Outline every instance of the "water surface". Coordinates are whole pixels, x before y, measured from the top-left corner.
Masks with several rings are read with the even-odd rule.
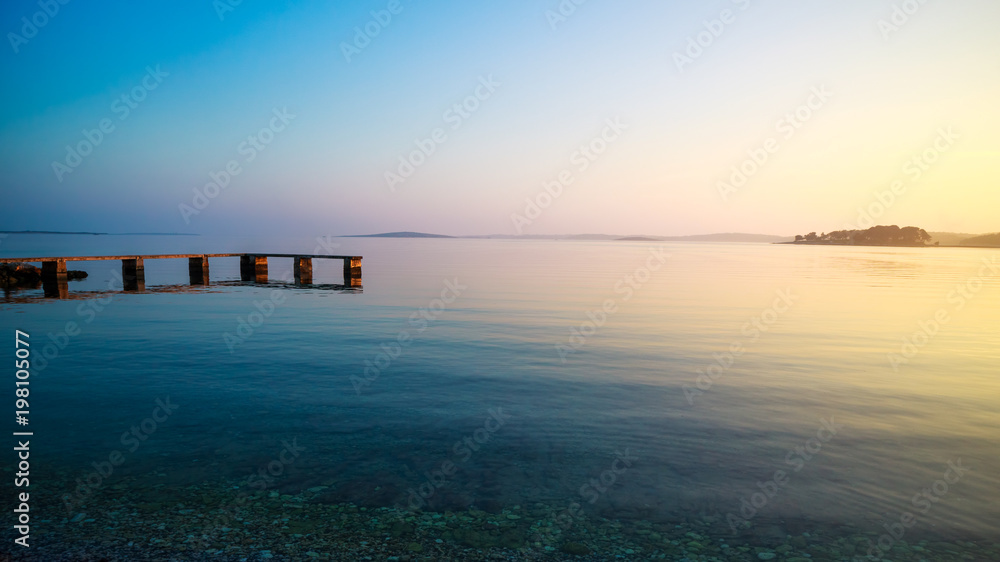
[[[119,262],[70,263],[91,277],[70,284],[71,300],[42,299],[40,289],[10,293],[0,310],[3,329],[28,331],[37,354],[52,342],[44,366],[32,374],[32,460],[38,468],[39,494],[61,499],[65,509],[44,515],[54,525],[118,494],[162,494],[209,486],[297,495],[313,488],[312,502],[430,513],[528,510],[544,527],[570,509],[588,519],[696,530],[720,543],[770,545],[804,533],[826,537],[879,536],[907,510],[918,516],[903,540],[997,542],[1000,496],[999,268],[998,250],[814,247],[735,244],[477,240],[335,239],[335,252],[365,256],[363,289],[340,291],[340,261],[316,262],[316,288],[289,286],[291,260],[271,260],[269,285],[240,284],[237,257],[211,260],[212,286],[189,289],[185,260],[146,262],[146,293],[107,292]],[[3,256],[262,251],[314,253],[317,241],[154,237],[10,236],[0,246]],[[167,398],[178,408],[136,447],[121,438]],[[78,487],[115,450],[125,459],[99,486]],[[951,462],[970,469],[939,496],[934,489]],[[550,544],[527,530],[524,545]],[[80,334],[63,337],[67,321],[80,325]],[[914,497],[927,489],[935,501],[916,504]],[[444,479],[435,475],[447,462],[456,470]],[[297,455],[281,455],[294,442]]]

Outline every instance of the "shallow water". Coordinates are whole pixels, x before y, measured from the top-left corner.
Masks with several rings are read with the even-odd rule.
[[[64,509],[40,515],[36,532],[118,495],[239,486],[294,495],[323,486],[313,502],[436,512],[548,506],[558,514],[577,503],[582,517],[681,526],[697,521],[705,533],[763,544],[806,532],[832,537],[854,533],[876,538],[908,511],[917,517],[903,540],[1000,542],[1000,380],[1000,279],[999,250],[812,247],[734,244],[472,240],[336,239],[334,252],[365,256],[363,289],[340,290],[340,261],[316,262],[316,288],[289,287],[291,260],[271,259],[269,285],[240,284],[237,258],[212,259],[210,287],[188,289],[185,261],[147,261],[145,294],[107,291],[121,265],[117,262],[70,263],[91,277],[70,284],[70,300],[43,299],[40,289],[9,293],[0,306],[2,328],[30,332],[34,353],[51,356],[31,373],[32,454],[40,495],[59,499]],[[194,237],[80,237],[11,235],[2,241],[2,256],[262,251],[315,253],[316,240],[259,240]],[[95,486],[83,483],[116,450],[125,460]],[[177,410],[155,425],[141,425],[167,397]],[[80,325],[79,335],[63,336],[67,321]],[[143,440],[123,438],[136,425]]]

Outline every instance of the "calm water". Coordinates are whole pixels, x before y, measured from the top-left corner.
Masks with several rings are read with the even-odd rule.
[[[71,300],[42,299],[40,290],[11,293],[0,306],[0,324],[30,332],[36,355],[53,335],[65,345],[31,379],[32,462],[38,468],[39,494],[62,497],[118,449],[125,462],[69,514],[114,493],[111,486],[167,490],[245,480],[270,466],[282,469],[267,485],[289,495],[324,485],[322,501],[442,511],[543,504],[562,509],[578,501],[587,517],[668,522],[700,518],[718,532],[765,536],[850,527],[856,532],[878,534],[908,510],[918,515],[905,540],[933,537],[997,541],[1000,516],[1000,270],[984,268],[984,259],[1000,264],[1000,250],[797,247],[764,245],[549,241],[334,239],[339,252],[364,256],[363,290],[288,288],[292,260],[270,260],[271,285],[240,285],[237,258],[213,259],[209,288],[185,288],[188,264],[181,260],[146,262],[146,294],[105,293],[120,262],[70,263],[91,277],[70,284]],[[0,256],[265,251],[314,253],[316,240],[230,240],[200,237],[78,237],[10,235],[0,244]],[[167,398],[178,407],[131,451],[121,438]],[[316,283],[340,284],[340,261],[316,262]],[[426,500],[416,494],[448,462],[457,468]],[[969,469],[944,489],[940,484],[951,462]],[[276,302],[268,316],[253,316],[257,303]],[[82,326],[79,335],[59,337],[70,320]],[[916,338],[917,349],[903,353],[904,337]],[[295,439],[296,457],[281,453]],[[931,322],[943,310],[948,321]]]

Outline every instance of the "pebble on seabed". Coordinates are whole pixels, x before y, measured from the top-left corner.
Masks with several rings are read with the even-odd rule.
[[[581,516],[564,529],[556,523],[564,505],[509,506],[495,513],[472,509],[460,512],[433,513],[317,502],[318,486],[295,496],[264,491],[252,493],[235,509],[231,487],[204,484],[183,490],[150,490],[130,494],[125,484],[114,493],[95,496],[80,514],[50,521],[47,531],[33,546],[31,555],[13,552],[12,561],[43,559],[58,562],[93,559],[110,561],[210,560],[217,562],[376,560],[407,562],[497,560],[501,561],[698,560],[733,562],[752,559],[794,562],[851,560],[878,536],[870,533],[853,536],[814,529],[807,535],[757,539],[751,534],[736,538],[731,533],[711,532],[711,517],[701,516],[678,523],[663,524],[643,520],[617,521]],[[1000,560],[1000,544],[990,544],[899,541],[890,557],[896,562],[945,562],[965,554],[973,559]],[[54,511],[62,506],[56,497],[42,498],[40,508]]]

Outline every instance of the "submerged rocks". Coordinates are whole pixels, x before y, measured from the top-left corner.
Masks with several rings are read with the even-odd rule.
[[[0,287],[14,288],[17,287],[37,287],[42,281],[42,274],[41,269],[26,263],[4,263],[0,265]],[[68,270],[66,273],[66,280],[73,280],[88,278],[88,273],[84,271],[74,270]]]
[[[591,550],[584,545],[578,543],[568,542],[561,547],[561,551],[567,554],[579,556],[585,556],[590,554]]]
[[[560,502],[504,506],[495,514],[476,509],[436,512],[329,502],[305,486],[297,493],[287,494],[274,490],[251,491],[232,480],[202,483],[184,488],[158,488],[140,484],[141,480],[124,476],[111,487],[115,492],[89,497],[85,513],[51,522],[52,532],[42,537],[29,554],[14,553],[13,562],[78,560],[147,561],[170,559],[201,560],[393,560],[407,562],[502,560],[508,562],[575,562],[659,560],[734,562],[766,561],[781,562],[839,562],[847,559],[857,546],[858,555],[866,551],[874,535],[853,530],[811,527],[809,532],[773,540],[768,529],[742,537],[706,526],[700,516],[663,521],[613,519],[593,516],[584,511],[570,521],[559,518],[566,506]],[[963,558],[971,560],[1000,560],[1000,546],[967,542],[939,542],[913,541],[906,552],[896,548],[884,560],[943,562]],[[40,507],[52,512],[63,507],[57,495],[40,498]],[[69,487],[75,474],[69,474],[57,487]],[[61,557],[68,547],[73,549],[74,558]],[[94,529],[108,529],[109,533],[96,533]]]
[[[41,269],[25,263],[4,263],[0,265],[0,285],[7,287],[30,286],[34,286],[41,282]]]

